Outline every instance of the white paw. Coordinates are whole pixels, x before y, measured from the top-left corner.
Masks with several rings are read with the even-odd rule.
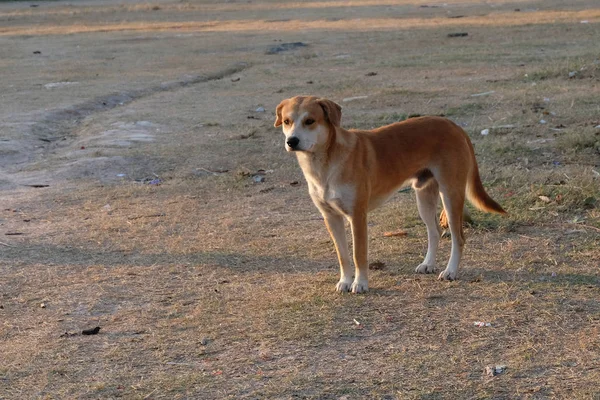
[[[456,271],[447,270],[449,269],[447,268],[443,271],[442,271],[438,277],[438,280],[447,280],[452,281],[456,279],[456,275],[457,275]]]
[[[368,291],[368,285],[367,281],[359,281],[355,280],[352,284],[352,293],[364,293]]]
[[[352,287],[352,281],[346,281],[342,279],[336,284],[336,291],[339,292],[347,292],[351,291]]]
[[[435,264],[433,265],[429,265],[422,263],[415,269],[415,272],[421,274],[429,274],[435,272],[436,268]]]

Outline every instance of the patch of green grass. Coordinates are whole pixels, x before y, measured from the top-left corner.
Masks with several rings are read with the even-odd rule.
[[[592,149],[598,151],[600,155],[600,130],[593,127],[588,127],[584,128],[579,128],[567,130],[560,133],[557,138],[556,143],[557,148],[572,153],[587,149]]]
[[[348,129],[372,129],[377,127],[391,124],[396,122],[400,122],[405,120],[410,116],[406,113],[398,112],[388,112],[390,113],[385,113],[370,115],[372,114],[360,115],[361,116],[354,115],[352,121],[349,121],[347,125]]]
[[[383,124],[389,124],[406,120],[409,116],[405,113],[391,112],[393,113],[385,113],[381,114],[376,118]]]
[[[571,171],[565,168],[536,175],[522,171],[506,179],[499,178],[489,192],[509,213],[508,219],[500,219],[499,226],[509,228],[515,224],[534,224],[542,221],[551,222],[569,222],[578,223],[585,220],[589,217],[593,219],[592,214],[597,211],[600,197],[600,186],[596,177],[588,170],[576,175]],[[486,216],[481,219],[485,225],[490,216]],[[479,222],[479,216],[475,219]]]
[[[535,151],[529,147],[508,138],[509,139],[484,142],[478,143],[478,151],[485,155],[486,157],[490,157],[494,159],[496,164],[502,163],[503,164],[511,164],[520,159],[528,158],[538,155]]]
[[[463,104],[459,106],[453,107],[448,108],[444,113],[447,117],[460,116],[470,115],[479,113],[487,108],[486,104],[473,102],[474,103],[469,103]]]
[[[522,79],[526,82],[535,82],[559,78],[570,79],[596,78],[600,76],[600,65],[595,61],[591,61],[582,58],[574,60],[569,59],[532,71],[525,73]]]

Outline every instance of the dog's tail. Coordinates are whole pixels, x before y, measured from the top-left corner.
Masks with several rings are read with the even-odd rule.
[[[472,143],[467,137],[467,141],[470,148],[472,161],[472,168],[467,182],[466,195],[469,201],[477,208],[483,211],[492,213],[505,214],[507,213],[498,203],[489,196],[485,190],[481,181]]]

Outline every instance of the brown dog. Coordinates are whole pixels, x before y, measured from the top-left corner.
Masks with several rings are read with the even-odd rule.
[[[416,273],[432,273],[436,268],[435,260],[440,237],[440,229],[436,216],[438,200],[440,196],[448,219],[452,238],[451,256],[446,269],[440,273],[439,279],[454,280],[456,276],[465,240],[463,234],[463,208],[466,197],[478,208],[484,211],[505,214],[501,206],[489,197],[482,186],[472,144],[464,130],[449,120],[438,117],[418,117],[369,131],[347,130],[340,127],[341,107],[332,101],[313,97],[298,96],[283,101],[277,106],[275,127],[283,126],[286,150],[295,152],[307,182],[311,198],[322,214],[335,245],[340,265],[341,277],[336,287],[336,291],[360,293],[368,291],[367,230],[367,213],[382,204],[404,184],[411,183],[416,193],[418,210],[427,227],[428,249],[424,261],[416,269]],[[343,217],[349,220],[352,232],[355,272],[353,279]]]

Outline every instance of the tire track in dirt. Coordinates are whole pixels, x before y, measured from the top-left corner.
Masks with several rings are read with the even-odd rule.
[[[85,118],[93,114],[108,111],[120,106],[127,105],[137,100],[162,92],[173,91],[190,86],[221,79],[242,71],[248,67],[248,63],[240,62],[221,70],[205,75],[197,75],[181,80],[167,82],[147,88],[134,90],[97,97],[88,101],[65,108],[52,111],[41,121],[32,126],[31,133],[39,140],[51,144],[55,142],[63,142],[80,123]]]
[[[0,157],[0,188],[7,183],[16,184],[10,173],[18,172],[51,150],[68,146],[76,137],[75,131],[85,118],[91,115],[108,111],[118,107],[128,105],[138,100],[163,92],[175,91],[184,88],[224,78],[240,72],[248,68],[251,64],[244,62],[240,62],[220,70],[206,74],[190,76],[183,79],[166,82],[145,88],[126,91],[99,96],[81,103],[47,112],[41,120],[34,122],[26,133],[20,138],[21,145],[19,145],[22,154],[17,157],[6,158]],[[15,163],[15,159],[20,160]]]

